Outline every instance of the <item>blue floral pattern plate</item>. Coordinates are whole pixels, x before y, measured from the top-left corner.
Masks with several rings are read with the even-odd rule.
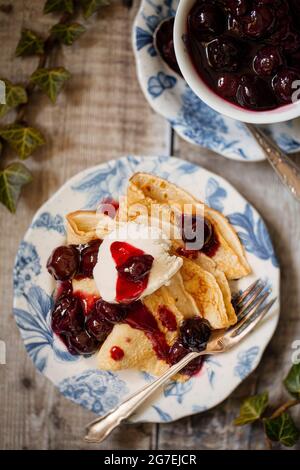
[[[80,209],[94,209],[99,201],[108,195],[115,197],[124,194],[129,176],[138,171],[150,172],[178,183],[211,206],[225,214],[235,227],[245,248],[253,273],[245,279],[232,284],[233,291],[238,291],[245,288],[256,278],[266,279],[275,296],[279,297],[279,266],[265,224],[254,208],[228,183],[220,177],[192,164],[173,157],[146,157],[128,156],[81,172],[70,180],[42,206],[35,216],[19,248],[14,267],[14,315],[28,353],[38,370],[52,381],[66,397],[100,415],[105,413],[134,391],[153,379],[148,374],[128,369],[117,373],[97,370],[94,355],[88,358],[71,356],[62,343],[53,333],[50,326],[50,318],[53,299],[54,282],[45,267],[48,256],[55,247],[65,243],[64,217],[68,212]],[[143,409],[133,419],[137,421],[159,422],[170,421],[211,408],[226,398],[256,367],[276,327],[279,315],[279,303],[275,304],[265,321],[235,349],[218,357],[208,357],[200,373],[185,383],[170,382],[148,407]]]
[[[140,9],[135,20],[133,30],[133,47],[136,59],[137,73],[141,88],[147,100],[155,111],[165,117],[180,136],[189,142],[212,150],[229,158],[244,161],[257,161],[265,158],[260,148],[251,136],[243,123],[225,117],[211,109],[196,96],[186,84],[184,80],[171,70],[157,54],[153,42],[153,34],[158,24],[164,19],[175,15],[179,0],[142,0]],[[283,150],[289,153],[300,150],[300,118],[289,122],[267,126],[266,130],[271,134]]]

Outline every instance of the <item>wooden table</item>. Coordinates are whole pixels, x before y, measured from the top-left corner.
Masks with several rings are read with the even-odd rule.
[[[34,155],[29,162],[34,174],[34,182],[26,188],[15,217],[1,205],[0,270],[1,302],[0,323],[0,339],[5,340],[7,348],[7,365],[0,365],[0,449],[176,449],[261,449],[266,445],[258,427],[235,428],[231,422],[238,412],[241,398],[249,394],[268,389],[275,404],[284,398],[285,393],[280,382],[291,364],[292,342],[300,337],[300,246],[299,242],[300,228],[299,206],[292,197],[281,185],[267,162],[257,163],[234,162],[200,148],[188,144],[173,134],[167,122],[152,111],[143,96],[137,81],[131,42],[131,27],[139,5],[139,0],[135,0],[131,8],[116,1],[98,16],[87,21],[89,30],[77,43],[57,54],[55,60],[72,71],[74,76],[54,107],[44,96],[38,96],[34,103],[31,121],[39,125],[48,137],[48,144]],[[35,212],[65,181],[78,172],[96,164],[130,153],[143,155],[170,154],[170,153],[203,166],[225,177],[250,201],[258,208],[269,227],[282,268],[282,294],[281,317],[278,328],[257,370],[221,405],[207,412],[164,425],[149,424],[129,425],[119,429],[102,445],[87,445],[82,439],[84,427],[94,416],[65,398],[50,382],[36,371],[26,352],[12,314],[12,269],[18,245]],[[0,13],[0,75],[15,81],[23,81],[36,65],[36,59],[14,59],[13,54],[22,27],[34,26],[37,31],[45,32],[54,21],[51,15],[42,15],[42,0],[0,0],[0,4],[13,3],[13,12],[9,14]],[[294,412],[299,425],[300,410]]]

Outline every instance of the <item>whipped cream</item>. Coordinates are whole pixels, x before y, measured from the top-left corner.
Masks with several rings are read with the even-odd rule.
[[[183,262],[181,258],[170,254],[171,241],[166,236],[158,227],[132,222],[122,224],[105,237],[99,248],[98,259],[93,271],[94,280],[102,298],[109,303],[117,303],[116,298],[116,288],[118,276],[116,265],[111,253],[111,245],[116,241],[125,242],[141,250],[146,254],[152,255],[154,259],[149,276],[147,286],[141,294],[139,298],[144,297],[154,292],[161,287],[168,284],[170,280],[181,267]]]

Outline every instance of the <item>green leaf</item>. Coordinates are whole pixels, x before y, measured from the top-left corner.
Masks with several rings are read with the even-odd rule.
[[[295,364],[293,365],[284,381],[284,384],[289,393],[299,399],[300,399],[300,362],[299,364]]]
[[[27,127],[17,124],[13,124],[0,129],[0,136],[8,143],[10,147],[14,149],[21,159],[25,159],[31,155],[37,148],[45,143],[45,140],[43,136],[40,131],[32,127]]]
[[[279,442],[285,446],[292,447],[296,443],[300,436],[300,433],[295,424],[292,418],[288,413],[284,412],[279,416],[275,418],[268,418],[264,419],[265,432],[266,432],[268,438],[273,441]]]
[[[44,7],[44,13],[46,14],[54,12],[68,13],[71,14],[74,12],[74,7],[73,0],[47,0]]]
[[[17,162],[10,164],[7,168],[0,172],[0,202],[6,206],[10,212],[15,213],[16,209],[17,202],[19,198],[22,187],[32,181],[32,176],[28,169],[21,163]]]
[[[106,6],[110,4],[109,0],[80,0],[84,16],[86,19],[99,10],[104,6]]]
[[[46,93],[52,102],[55,103],[57,96],[61,90],[64,84],[71,76],[70,72],[69,72],[63,67],[58,67],[56,68],[40,68],[35,71],[31,76],[30,80],[39,87],[42,91]]]
[[[40,55],[44,53],[44,40],[33,31],[28,29],[24,29],[21,34],[21,37],[18,44],[15,52],[16,56],[21,56]]]
[[[1,79],[5,84],[5,94],[6,104],[0,104],[0,117],[4,116],[10,109],[27,102],[28,98],[25,88],[21,86],[12,84],[9,80]]]
[[[66,45],[72,45],[75,40],[81,36],[86,30],[84,26],[80,24],[75,22],[76,23],[66,24],[58,23],[52,27],[51,32],[52,36],[59,40],[61,42]]]
[[[246,399],[242,404],[240,410],[240,415],[235,419],[234,424],[237,426],[239,426],[255,422],[256,420],[260,419],[268,404],[268,394],[266,391],[265,393],[253,396]]]

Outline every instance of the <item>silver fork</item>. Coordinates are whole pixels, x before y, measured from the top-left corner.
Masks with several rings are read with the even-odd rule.
[[[202,355],[212,355],[221,353],[230,349],[242,340],[256,326],[272,307],[276,300],[276,297],[266,304],[266,301],[271,292],[260,279],[252,284],[233,301],[238,320],[234,326],[226,330],[220,330],[213,332],[205,350],[200,352],[192,352],[188,354],[181,360],[170,368],[161,376],[135,393],[115,408],[102,417],[96,419],[87,426],[87,434],[84,439],[88,442],[101,442],[123,421],[133,414],[153,393],[193,360]]]

